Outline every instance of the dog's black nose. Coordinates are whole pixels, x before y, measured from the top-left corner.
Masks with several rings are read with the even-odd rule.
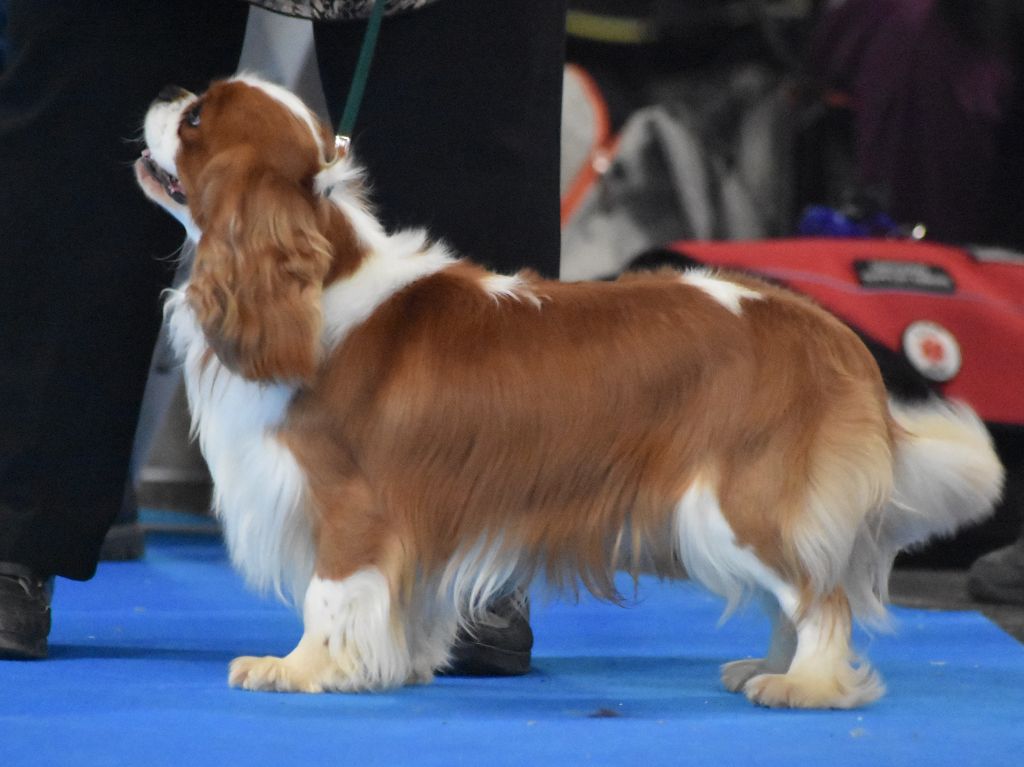
[[[165,85],[160,91],[157,96],[157,101],[168,102],[172,102],[188,96],[189,92],[179,86],[171,85]]]

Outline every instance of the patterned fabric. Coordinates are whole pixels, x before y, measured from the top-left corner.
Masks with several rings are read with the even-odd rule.
[[[282,14],[320,21],[329,20],[345,20],[364,19],[370,16],[374,0],[248,0],[249,3]],[[419,8],[436,0],[385,0],[385,14],[390,15]]]

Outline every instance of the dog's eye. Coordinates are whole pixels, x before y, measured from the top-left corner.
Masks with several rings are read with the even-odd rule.
[[[188,111],[185,117],[185,120],[188,125],[192,127],[199,127],[201,120],[201,104],[197,104]]]

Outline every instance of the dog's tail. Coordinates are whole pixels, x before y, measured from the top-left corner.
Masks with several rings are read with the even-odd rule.
[[[1004,469],[994,449],[990,434],[975,412],[966,405],[935,399],[916,406],[891,404],[890,410],[902,433],[898,435],[895,459],[895,492],[883,519],[882,540],[896,551],[911,547],[935,537],[951,534],[962,526],[982,520],[991,513],[1002,492],[1004,480]]]
[[[986,427],[970,407],[936,398],[912,405],[890,402],[890,410],[896,425],[894,464],[894,491],[890,499],[877,514],[870,517],[858,535],[845,584],[855,611],[860,617],[884,622],[888,580],[894,558],[899,551],[918,546],[933,538],[952,534],[963,526],[980,521],[990,515],[1003,490],[1004,471]]]

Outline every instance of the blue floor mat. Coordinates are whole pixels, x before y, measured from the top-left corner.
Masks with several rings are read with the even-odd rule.
[[[237,654],[288,653],[302,631],[292,610],[247,592],[229,566],[221,543],[215,538],[151,534],[144,562],[104,564],[90,583],[58,582],[48,662],[0,662],[0,765],[167,765],[194,767],[205,765],[622,765],[909,765],[913,766],[1024,764],[1024,647],[978,614],[897,610],[898,634],[857,638],[887,681],[889,694],[870,708],[852,712],[798,712],[761,710],[718,687],[718,664],[764,650],[768,624],[752,610],[716,629],[721,604],[693,585],[642,580],[637,603],[622,609],[586,598],[579,603],[535,601],[532,622],[537,638],[532,673],[517,679],[439,679],[434,685],[378,694],[314,696],[243,692],[226,687],[227,664]]]

